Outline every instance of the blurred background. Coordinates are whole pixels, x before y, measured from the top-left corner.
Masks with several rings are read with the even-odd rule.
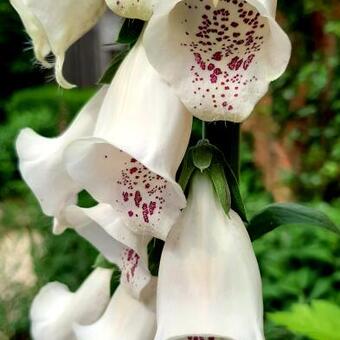
[[[50,281],[59,280],[75,290],[90,271],[96,255],[94,249],[70,230],[59,236],[51,235],[51,221],[42,215],[35,199],[21,179],[17,169],[14,141],[20,129],[28,126],[45,136],[56,136],[62,131],[93,92],[93,87],[115,52],[112,43],[117,19],[107,13],[96,27],[72,47],[68,54],[65,69],[66,78],[80,87],[66,92],[53,83],[50,71],[42,70],[33,63],[33,54],[19,18],[7,1],[0,1],[0,63],[1,67],[0,98],[0,339],[29,339],[28,311],[32,299],[42,285]],[[284,76],[272,84],[270,93],[259,103],[253,116],[243,125],[241,187],[249,216],[271,202],[299,201],[325,212],[340,226],[340,55],[339,51],[340,29],[340,3],[336,0],[311,0],[283,1],[279,2],[278,19],[293,41],[293,55],[288,69]],[[303,332],[295,333],[289,317],[283,322],[274,317],[276,312],[289,311],[292,305],[309,303],[320,299],[332,304],[332,313],[326,307],[315,319],[316,325],[320,319],[331,320],[340,305],[340,238],[326,231],[291,226],[268,234],[254,244],[263,277],[265,310],[267,314],[266,333],[267,340],[308,339]],[[319,339],[330,340],[340,339],[340,330],[334,324],[320,321],[319,328],[328,327],[328,333],[321,330]],[[303,317],[291,312],[290,316],[301,321],[302,327],[313,327],[313,319],[303,326]]]

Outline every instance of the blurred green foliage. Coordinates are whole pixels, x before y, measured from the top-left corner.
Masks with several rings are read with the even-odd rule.
[[[338,1],[304,0],[292,2],[279,1],[279,7],[284,17],[283,22],[293,42],[293,51],[292,60],[287,71],[272,87],[273,100],[273,116],[280,126],[280,133],[288,135],[290,142],[299,150],[300,158],[299,170],[287,175],[288,184],[302,197],[330,200],[340,196],[340,169],[338,165],[340,161],[340,141],[339,137],[340,125],[340,24],[340,10]]]
[[[0,44],[3,48],[1,58],[2,72],[0,90],[0,247],[2,240],[9,232],[28,233],[31,239],[31,253],[37,281],[32,288],[21,283],[11,284],[11,290],[15,298],[8,299],[6,295],[0,294],[0,340],[11,339],[28,339],[28,313],[31,300],[41,286],[49,281],[58,280],[75,290],[89,272],[96,256],[94,249],[70,230],[59,236],[51,235],[51,221],[42,215],[35,199],[19,176],[13,143],[20,129],[28,126],[45,136],[54,136],[64,129],[81,106],[91,94],[91,90],[63,91],[54,86],[32,87],[42,83],[45,75],[31,64],[32,52],[23,52],[27,40],[19,19],[7,2],[0,2]],[[279,134],[288,136],[291,143],[299,148],[301,159],[300,170],[286,176],[297,197],[326,212],[336,223],[340,224],[340,188],[339,174],[340,148],[340,56],[339,52],[340,24],[336,16],[339,10],[336,1],[310,0],[279,1],[280,20],[293,42],[293,56],[289,69],[272,87],[273,105],[273,116],[280,126]],[[320,230],[292,227],[278,229],[254,243],[263,278],[265,312],[288,311],[293,303],[305,304],[317,299],[328,300],[340,305],[340,242],[336,235]],[[251,140],[244,138],[242,146],[241,190],[250,216],[274,199],[264,189],[261,176],[254,163]],[[275,322],[266,320],[266,336],[268,340],[306,339],[310,331],[293,334],[299,330],[285,322]],[[82,206],[90,205],[86,196],[82,200]]]
[[[294,304],[289,312],[279,312],[270,314],[270,319],[277,324],[282,325],[293,331],[297,332],[298,334],[305,335],[314,340],[340,340],[340,307],[330,302],[319,300],[314,300],[311,305],[305,304]]]

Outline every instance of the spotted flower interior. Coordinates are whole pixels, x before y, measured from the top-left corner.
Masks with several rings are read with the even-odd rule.
[[[288,38],[273,18],[272,7],[263,5],[255,7],[245,0],[220,0],[216,7],[211,0],[195,0],[179,1],[172,1],[172,5],[165,6],[153,15],[146,31],[144,40],[148,56],[151,63],[172,86],[190,111],[199,118],[207,121],[222,120],[227,120],[239,122],[243,120],[249,115],[260,98],[266,93],[269,83],[283,73],[287,65],[290,54],[290,43]]]
[[[180,44],[183,48],[189,49],[192,54],[192,64],[190,68],[192,85],[192,94],[201,98],[197,104],[201,107],[208,98],[212,102],[214,108],[220,108],[230,111],[234,110],[232,98],[237,98],[243,92],[245,87],[255,85],[258,81],[256,66],[257,60],[261,54],[264,44],[264,36],[268,34],[267,20],[260,16],[259,12],[245,1],[233,0],[221,1],[220,7],[224,5],[223,2],[229,4],[224,8],[216,8],[205,1],[200,1],[197,5],[193,6],[185,2],[180,5],[185,7],[180,23],[186,36]],[[194,26],[192,22],[188,24],[188,18],[196,10],[200,15],[193,15],[197,20]],[[193,109],[198,109],[196,104]]]

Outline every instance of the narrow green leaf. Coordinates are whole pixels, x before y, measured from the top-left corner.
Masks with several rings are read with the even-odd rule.
[[[248,222],[247,218],[246,211],[241,194],[239,188],[239,184],[237,179],[231,167],[226,160],[222,152],[214,145],[210,144],[211,149],[214,153],[214,158],[217,162],[221,162],[224,166],[225,175],[226,177],[230,192],[231,198],[231,208],[236,212],[237,212],[243,221]]]
[[[247,222],[247,218],[246,211],[241,194],[239,188],[239,184],[237,179],[230,166],[226,161],[225,164],[225,173],[229,187],[231,196],[231,206],[234,211],[237,212],[243,221]]]
[[[120,65],[130,50],[138,39],[143,29],[145,22],[141,20],[135,19],[126,19],[123,24],[116,42],[118,44],[122,44],[127,45],[120,52],[116,53],[111,61],[110,65],[104,73],[100,80],[97,82],[100,84],[110,84],[112,80]]]
[[[110,65],[104,73],[100,80],[97,82],[100,84],[110,84],[114,76],[122,62],[128,53],[130,49],[129,48],[125,48],[125,49],[117,53],[113,58],[110,64]]]
[[[93,263],[93,268],[99,268],[97,267],[108,269],[113,269],[117,268],[116,265],[108,261],[103,255],[99,254],[96,259],[94,265]]]
[[[192,149],[189,149],[186,154],[184,158],[182,163],[182,167],[178,182],[184,192],[185,192],[192,176],[194,171],[196,170],[192,160]]]
[[[276,203],[268,206],[253,217],[247,227],[249,233],[252,240],[256,240],[265,234],[281,226],[288,225],[315,226],[330,230],[340,235],[340,229],[323,213],[315,209],[292,203]]]
[[[193,148],[192,153],[192,157],[193,163],[195,166],[197,168],[202,172],[210,167],[213,157],[213,152],[212,154],[211,149],[208,145],[202,144]]]
[[[118,36],[117,43],[126,44],[134,44],[138,39],[143,29],[145,22],[141,20],[135,19],[126,19],[123,24]]]
[[[224,172],[223,165],[220,163],[215,162],[211,164],[212,165],[208,168],[207,172],[209,176],[213,183],[214,188],[220,202],[226,214],[228,215],[231,207],[231,199],[230,192],[226,177]]]

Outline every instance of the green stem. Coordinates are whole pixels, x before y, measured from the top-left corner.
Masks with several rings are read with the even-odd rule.
[[[202,121],[202,140],[205,140],[206,138],[206,122],[204,121]]]
[[[207,132],[209,136],[209,141],[213,144],[217,146],[223,153],[226,159],[233,171],[238,181],[239,180],[240,168],[240,123],[224,122],[215,122],[207,125]]]

